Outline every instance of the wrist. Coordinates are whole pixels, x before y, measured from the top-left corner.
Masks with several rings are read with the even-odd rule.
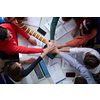
[[[50,40],[50,42],[54,43],[54,40]]]

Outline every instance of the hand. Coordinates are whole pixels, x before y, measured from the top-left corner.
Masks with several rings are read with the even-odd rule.
[[[43,58],[47,55],[46,54],[52,51],[56,48],[56,45],[53,43],[50,45],[45,49],[43,49],[44,51],[44,53],[42,53],[41,58]]]
[[[16,18],[14,17],[4,17],[4,20],[7,22],[11,22]]]
[[[31,36],[28,40],[29,43],[33,45],[37,45],[36,40],[31,38]]]
[[[52,51],[51,52],[51,53],[55,53],[59,54],[60,52],[60,51],[57,47]]]
[[[56,44],[52,43],[49,45],[48,46],[45,50],[45,51],[49,52],[53,51],[56,47]]]
[[[55,43],[50,42],[47,42],[47,46],[49,46]]]
[[[37,58],[31,58],[25,61],[26,64],[30,64],[34,62],[36,59]]]
[[[71,34],[74,38],[76,35],[76,34],[73,30]]]
[[[75,26],[77,27],[72,31],[71,35],[74,37],[77,35],[77,32],[79,28],[80,24]]]
[[[76,33],[76,29],[74,29],[71,34],[74,38],[77,34]]]

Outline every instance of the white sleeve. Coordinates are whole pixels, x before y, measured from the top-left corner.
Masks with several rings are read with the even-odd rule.
[[[92,50],[91,48],[80,48],[74,47],[76,48],[70,48],[70,53],[81,53],[88,52]]]

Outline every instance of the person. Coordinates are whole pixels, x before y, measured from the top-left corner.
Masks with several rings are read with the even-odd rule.
[[[17,32],[22,35],[22,36],[28,40],[28,42],[32,44],[33,45],[37,45],[35,44],[34,44],[34,40],[31,38],[30,37],[28,34],[16,26],[12,24],[6,23],[2,24],[0,24],[0,50],[4,51],[6,54],[13,55],[17,53],[22,53],[26,54],[35,53],[40,53],[44,52],[45,49],[35,48],[30,48],[22,46],[18,46],[17,38],[16,33]],[[49,41],[48,44],[49,45],[50,45]]]
[[[20,81],[21,81],[21,79],[27,76],[36,66],[46,55],[46,54],[50,52],[54,49],[55,49],[55,44],[53,44],[49,45],[46,49],[45,52],[40,55],[27,69],[22,68],[21,64],[20,63],[15,61],[14,63],[14,61],[6,62],[4,67],[2,68],[8,76],[12,79],[17,82]],[[24,61],[20,62],[23,64],[24,64]],[[28,61],[27,61],[28,63],[30,62]]]
[[[44,37],[37,33],[26,25],[23,21],[28,21],[28,17],[4,17],[3,20],[8,23],[11,23],[15,25],[21,29],[26,32],[30,35],[33,36],[40,41],[44,43],[48,44],[47,38],[46,40]],[[36,41],[34,38],[34,45],[36,45]]]
[[[68,42],[57,46],[58,48],[67,47],[75,47],[86,46],[86,44],[88,44],[91,40],[92,42],[91,43],[95,42],[94,41],[94,39],[97,33],[97,21],[95,17],[92,17],[84,19],[82,23],[80,25],[80,35],[82,36],[78,36],[76,37],[72,40]]]
[[[9,82],[11,83],[12,81],[9,78],[6,80],[6,79],[8,77],[2,69],[3,66],[4,66],[5,62],[8,62],[9,61],[10,62],[10,61],[17,61],[18,63],[19,59],[14,59],[14,57],[12,59],[0,59],[0,74],[1,74],[1,76],[5,84],[7,84],[8,83],[9,84]],[[21,64],[29,64],[36,60],[35,58],[31,58],[27,60],[22,60],[20,61]],[[8,81],[9,80],[9,81]]]
[[[77,60],[66,53],[65,52],[61,52],[60,50],[56,48],[52,53],[56,53],[60,55],[58,56],[60,56],[69,62],[70,65],[80,72],[80,75],[75,77],[74,80],[74,84],[97,84],[94,79],[90,71],[77,61]]]
[[[50,41],[54,43],[54,38],[56,27],[60,17],[53,17],[50,28]],[[78,21],[83,19],[79,17],[73,17],[73,18],[74,18],[77,24],[73,32],[72,31],[72,35],[78,30],[80,21]],[[62,17],[62,19],[65,23],[70,21],[72,19],[72,17],[67,17]]]
[[[92,74],[98,74],[100,71],[100,54],[95,50],[91,48],[86,48],[82,47],[80,48],[74,47],[76,48],[66,48],[58,49],[63,52],[67,52],[72,55],[74,54],[76,56],[74,56],[79,62],[80,60],[80,63],[84,65],[86,68],[90,70]]]
[[[28,17],[3,17],[3,19],[5,22],[9,22],[13,23],[15,19],[17,19],[21,21],[27,21],[28,19]]]
[[[27,21],[28,19],[28,17],[0,17],[0,24],[5,23],[11,23],[16,24],[14,23],[13,23],[15,19],[17,19],[21,21]]]

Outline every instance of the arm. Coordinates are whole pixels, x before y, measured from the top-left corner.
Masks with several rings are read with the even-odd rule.
[[[89,48],[82,47],[82,48],[75,47],[73,48],[66,48],[58,49],[62,52],[66,52],[75,53],[81,53],[95,51],[93,49]]]
[[[37,44],[35,39],[32,38],[28,35],[29,34],[17,26],[15,25],[13,25],[14,29],[25,38],[27,39],[30,44],[35,45]]]
[[[64,49],[58,49],[62,52],[70,52],[70,48],[62,48]]]
[[[73,67],[81,72],[82,70],[80,69],[84,68],[77,60],[66,53],[62,52],[60,52],[60,50],[56,48],[53,52],[58,54],[63,58],[69,62],[72,67],[73,65]]]
[[[45,50],[43,54],[40,54],[42,55],[38,57],[27,69],[23,69],[22,72],[22,76],[24,77],[28,75],[36,66],[46,55],[48,53],[54,49],[55,47],[55,45],[53,44],[49,46],[45,49]]]
[[[78,62],[78,61],[67,54],[62,52],[59,52],[59,55],[69,62],[73,67],[79,71],[80,71],[81,76],[85,78],[88,82],[88,84],[96,84],[96,83],[91,73],[91,72]]]
[[[35,58],[31,58],[27,60],[21,60],[20,63],[23,64],[30,64],[36,60]]]
[[[7,49],[3,50],[3,51],[10,55],[12,55],[16,53],[30,54],[33,53],[40,53],[44,52],[44,49],[34,48],[30,48],[22,46],[12,45],[6,48],[8,49],[6,50]]]
[[[66,43],[61,45],[57,45],[58,48],[67,47],[78,47],[86,45],[87,42],[91,39],[95,37],[97,33],[97,30],[95,29],[93,29],[90,34],[84,34],[83,36],[79,36],[70,41]]]
[[[79,36],[70,41],[66,43],[66,46],[69,47],[79,47],[86,44],[88,41],[88,37],[86,36]]]
[[[77,34],[76,33],[78,30],[80,26],[80,23],[83,21],[84,17],[78,17],[80,18],[75,17],[74,18],[76,22],[76,26],[74,30],[73,30],[71,34],[73,35],[71,36],[75,37]]]
[[[54,40],[54,36],[57,23],[59,19],[59,17],[53,17],[52,22],[50,28],[50,40]]]
[[[10,22],[16,18],[14,17],[4,17],[2,18],[6,21],[4,22]]]
[[[14,31],[18,32],[18,33],[24,37],[24,38],[29,39],[30,37],[27,32],[24,31],[15,25],[13,24],[11,24],[13,29],[14,29]]]
[[[79,36],[70,41],[64,44],[58,45],[57,44],[57,48],[70,47],[79,47],[87,43],[88,41],[88,37],[84,36]]]
[[[61,52],[57,49],[56,48],[55,53],[57,53],[58,54],[70,63],[70,65],[71,65],[76,69],[79,71],[80,71],[80,75],[83,77],[87,80],[88,84],[97,84],[94,79],[90,71],[87,69],[77,61],[77,60],[66,53]]]
[[[22,69],[22,77],[24,77],[28,75],[36,66],[43,58],[42,58],[39,56],[27,69]]]
[[[74,66],[73,67],[81,72],[84,67],[75,59],[66,53],[62,52],[59,52],[59,55],[66,60],[72,65],[70,66]]]
[[[66,43],[59,45],[57,45],[57,48],[60,48],[67,47]]]

